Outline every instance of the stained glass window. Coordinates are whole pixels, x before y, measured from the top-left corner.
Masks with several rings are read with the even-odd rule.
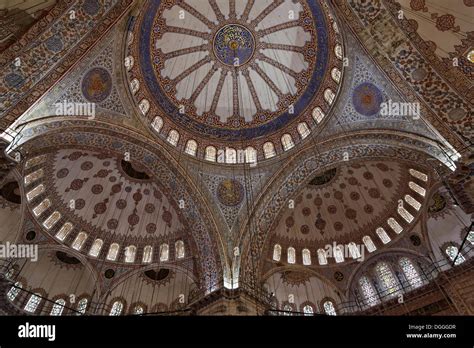
[[[67,222],[61,227],[61,228],[55,236],[56,236],[56,238],[62,241],[64,241],[67,236],[71,231],[73,229],[73,225],[71,223]]]
[[[14,301],[20,292],[22,287],[22,283],[18,282],[17,282],[14,284],[16,285],[11,287],[7,294],[7,296],[10,301]]]
[[[50,313],[51,316],[61,316],[62,312],[63,312],[66,301],[63,299],[59,299],[55,301],[55,302]]]
[[[43,184],[41,184],[39,185],[27,193],[27,200],[30,201],[32,200],[39,195],[44,192],[45,188]]]
[[[185,152],[186,153],[189,155],[194,156],[196,156],[198,145],[196,141],[191,139],[192,140],[188,140],[186,145]]]
[[[334,102],[335,97],[335,93],[330,89],[326,89],[324,93],[324,97],[327,103],[330,105]]]
[[[335,82],[339,83],[341,78],[341,72],[338,68],[334,67],[336,68],[333,68],[331,72],[331,76]]]
[[[427,182],[428,180],[428,176],[425,174],[419,171],[413,169],[409,169],[409,173],[414,177],[422,181]]]
[[[97,257],[99,254],[103,245],[103,241],[100,239],[96,239],[93,244],[89,252],[89,255],[93,257]]]
[[[409,184],[410,189],[411,189],[420,195],[424,197],[426,193],[426,190],[417,184],[413,182],[410,181]]]
[[[318,255],[318,261],[320,265],[325,265],[329,262],[327,262],[326,254],[325,250],[321,249],[318,249],[317,253]]]
[[[110,312],[110,316],[118,316],[122,313],[123,307],[123,303],[119,301],[115,301],[112,306],[112,308]]]
[[[142,262],[145,263],[149,263],[152,261],[153,247],[149,245],[144,247],[143,256]]]
[[[24,308],[26,312],[31,312],[31,313],[35,312],[41,301],[41,299],[40,294],[32,294]]]
[[[303,139],[307,138],[310,134],[311,132],[306,122],[301,122],[303,123],[299,123],[297,127],[298,132],[300,135],[302,139]]]
[[[185,256],[185,251],[184,242],[181,240],[179,240],[175,242],[175,246],[176,258],[179,259],[184,258]]]
[[[40,216],[45,210],[51,206],[51,201],[48,199],[44,199],[40,204],[33,209],[33,212],[36,217]]]
[[[85,314],[87,307],[88,303],[88,299],[86,298],[84,298],[79,301],[77,307],[77,311],[80,312],[76,315]]]
[[[371,236],[364,236],[363,238],[363,242],[369,252],[373,252],[374,251],[377,249],[375,245],[370,237]]]
[[[288,151],[289,150],[295,146],[292,138],[290,134],[284,134],[281,139],[281,141],[284,151]]]
[[[168,244],[163,244],[161,245],[160,246],[160,261],[168,261],[169,259],[169,248]]]
[[[170,130],[170,131],[167,138],[168,143],[169,143],[174,146],[177,146],[180,136],[179,133],[175,130]]]
[[[404,207],[400,206],[397,209],[398,214],[406,221],[409,223],[411,223],[414,219],[413,215],[408,212]]]
[[[350,242],[348,245],[350,254],[353,259],[357,259],[361,257],[361,255],[360,251],[358,247],[354,242]]]
[[[405,276],[411,287],[416,288],[422,285],[422,281],[420,276],[418,272],[411,261],[411,260],[406,257],[402,257],[399,261],[400,268],[401,268]]]
[[[388,224],[392,229],[395,233],[400,234],[403,230],[403,229],[399,223],[393,218],[389,218],[387,221]]]
[[[404,198],[406,202],[416,210],[419,211],[421,207],[421,203],[420,203],[410,195],[408,193]]]
[[[398,281],[395,278],[391,270],[388,265],[384,262],[379,262],[376,267],[376,271],[381,285],[384,291],[384,295],[388,295],[391,296],[395,294],[399,289]]]
[[[325,115],[321,108],[320,107],[316,107],[313,111],[312,114],[313,118],[318,124],[324,119]]]
[[[275,156],[276,156],[275,147],[274,149],[274,144],[270,142],[268,142],[263,145],[264,156],[266,160]]]
[[[205,155],[205,159],[208,161],[212,162],[216,162],[216,158],[217,152],[216,148],[212,146],[207,146],[209,147],[206,147]]]
[[[153,121],[152,124],[153,129],[158,133],[160,132],[163,126],[163,120],[160,116],[156,116]]]
[[[386,232],[382,227],[380,227],[376,229],[376,232],[381,241],[385,244],[389,243],[391,239],[390,238]]]
[[[75,250],[80,250],[84,244],[86,240],[88,235],[84,232],[80,232],[76,237],[73,243],[72,244],[72,248],[77,249]]]
[[[287,259],[288,263],[293,264],[296,262],[296,253],[294,248],[293,247],[289,247],[287,253]]]
[[[112,243],[109,248],[109,250],[107,256],[107,260],[114,261],[117,259],[118,254],[120,246],[116,243]]]
[[[334,251],[335,262],[336,261],[338,263],[344,262],[344,253],[343,246],[341,245],[337,245]]]
[[[58,211],[54,211],[43,223],[43,226],[48,230],[49,230],[58,222],[61,217],[61,215]]]
[[[274,247],[273,254],[273,260],[276,261],[280,261],[281,257],[281,246],[278,244],[277,243]]]
[[[245,150],[245,162],[248,163],[256,163],[257,161],[257,151],[252,147],[247,147]]]
[[[134,262],[136,253],[136,246],[132,245],[125,248],[125,262],[130,263]]]
[[[313,307],[309,305],[305,305],[303,308],[304,315],[306,316],[310,316],[314,314],[314,311]]]
[[[134,314],[136,315],[140,315],[144,313],[144,308],[140,305],[136,305],[138,306],[135,306],[134,310]]]
[[[377,294],[373,285],[367,276],[362,276],[359,280],[359,285],[364,299],[364,303],[370,306],[372,306],[378,303],[378,299]]]
[[[324,310],[327,315],[335,316],[337,315],[333,302],[328,300],[329,301],[325,301],[323,305]]]
[[[306,249],[303,249],[302,253],[303,263],[305,265],[311,265],[311,255],[310,250]]]
[[[335,51],[336,57],[341,60],[342,60],[343,56],[342,46],[338,44],[337,46],[336,44]]]
[[[474,231],[471,231],[468,233],[467,240],[468,241],[473,245],[474,245]]]
[[[230,164],[234,164],[237,163],[237,153],[235,149],[231,148],[227,148],[225,152],[226,159],[226,163]]]
[[[445,251],[451,261],[454,261],[456,259],[455,265],[458,265],[464,262],[465,260],[464,256],[460,253],[458,255],[458,249],[456,246],[450,245],[452,246],[448,246]]]

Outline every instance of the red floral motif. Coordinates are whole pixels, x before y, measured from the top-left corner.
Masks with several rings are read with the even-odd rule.
[[[445,14],[437,18],[436,23],[436,28],[441,31],[447,31],[453,29],[455,24],[455,18],[453,15],[449,14]]]

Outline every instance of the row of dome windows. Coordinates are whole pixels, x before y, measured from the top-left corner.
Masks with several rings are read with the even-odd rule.
[[[337,313],[336,308],[334,304],[334,301],[327,299],[329,300],[325,300],[322,304],[324,314],[332,316],[337,316]],[[293,315],[293,312],[296,312],[296,306],[293,304],[285,303],[282,308],[283,312],[282,314],[285,316],[289,316]],[[306,304],[305,304],[302,309],[303,312],[305,316],[311,316],[318,312],[317,311],[314,305]]]

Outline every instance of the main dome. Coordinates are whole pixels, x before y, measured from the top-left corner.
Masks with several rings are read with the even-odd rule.
[[[275,140],[275,152],[279,152],[281,136],[285,133],[296,139],[303,136],[297,127],[303,122],[306,134],[321,121],[321,114],[326,115],[337,93],[342,71],[342,47],[336,24],[328,6],[319,1],[265,0],[256,1],[208,0],[188,0],[184,1],[148,1],[133,25],[129,38],[130,48],[125,65],[129,71],[130,87],[143,118],[159,133],[167,138],[172,130],[179,134],[170,143],[178,147],[190,140],[200,143],[199,150],[211,145],[221,148],[238,144],[245,148],[250,146],[258,148],[263,146],[264,141]]]

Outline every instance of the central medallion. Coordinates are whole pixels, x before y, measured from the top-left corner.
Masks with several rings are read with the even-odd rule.
[[[240,66],[246,64],[253,56],[255,49],[255,40],[251,32],[243,26],[236,24],[228,24],[218,30],[214,38],[213,45],[215,55],[219,61],[226,65],[233,66]]]

